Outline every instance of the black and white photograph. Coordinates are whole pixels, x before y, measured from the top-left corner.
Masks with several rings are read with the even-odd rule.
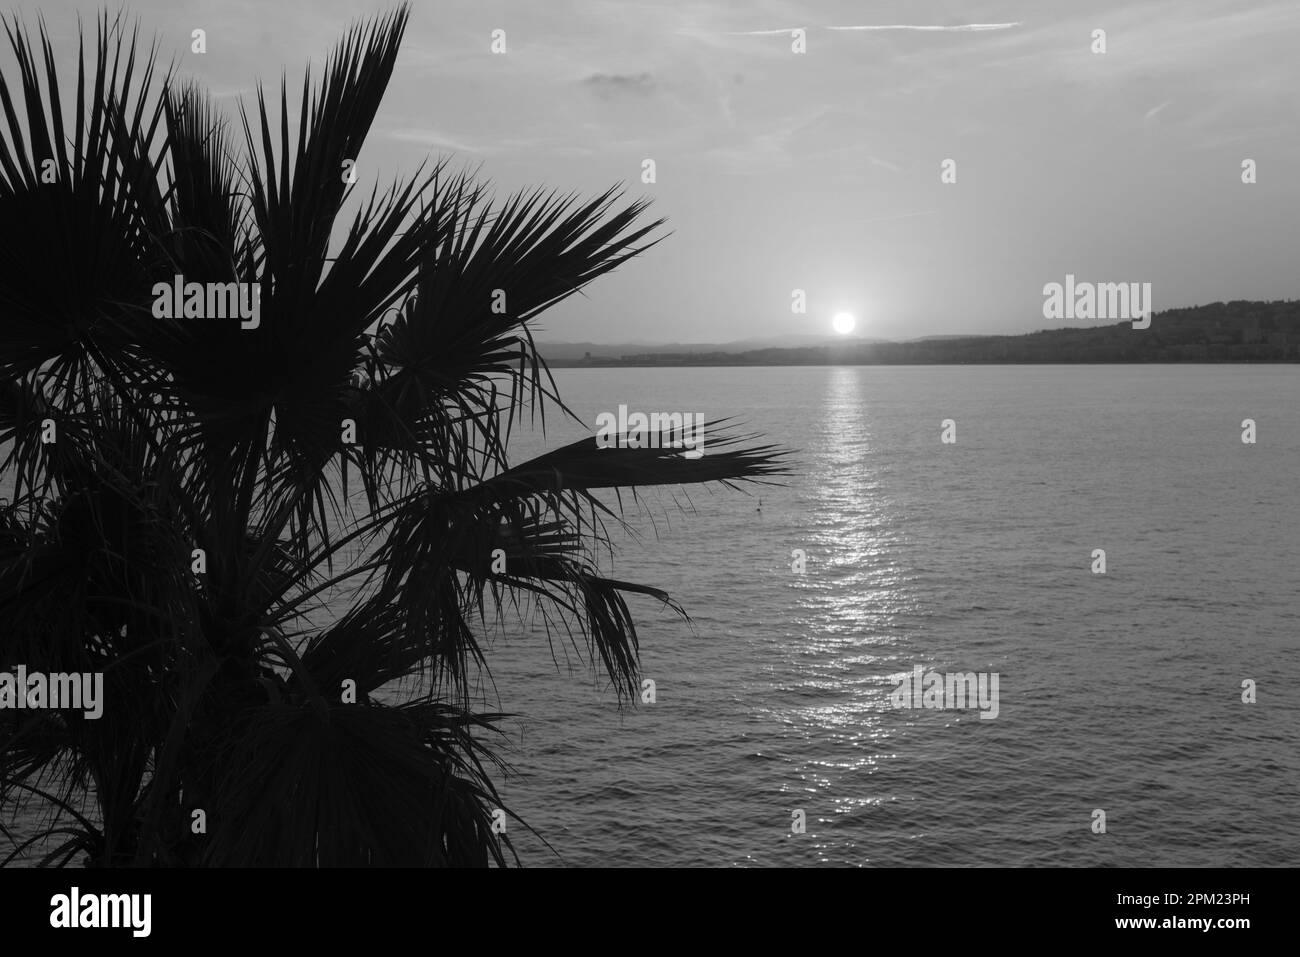
[[[759,934],[764,915],[831,893],[920,930],[953,902],[1012,941],[1075,937],[1231,949],[1283,928],[1281,878],[1300,865],[1300,661],[1300,3],[1289,0],[166,0],[11,0],[0,7],[0,893],[2,925],[52,941],[213,943],[269,906],[318,908],[297,945],[342,945],[324,915],[394,906],[458,912],[472,925],[533,927],[610,897],[602,871],[636,872],[618,933],[694,934],[670,923],[669,892],[725,929],[719,896]],[[521,901],[473,917],[444,892]],[[471,883],[412,871],[481,869]],[[547,879],[501,883],[516,868]]]

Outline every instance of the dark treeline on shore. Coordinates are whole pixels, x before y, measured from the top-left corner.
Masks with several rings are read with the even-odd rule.
[[[877,342],[793,348],[770,348],[740,352],[652,353],[553,361],[554,366],[657,366],[1021,363],[1233,362],[1300,362],[1300,301],[1282,300],[1270,302],[1250,301],[1221,302],[1155,313],[1148,329],[1136,329],[1127,321],[1104,326],[1047,330],[1016,336],[983,336],[918,340],[909,342]]]

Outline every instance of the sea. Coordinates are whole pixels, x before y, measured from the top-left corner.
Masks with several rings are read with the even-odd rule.
[[[506,824],[523,864],[533,866],[1295,866],[1300,863],[1300,508],[1300,368],[1277,365],[996,366],[556,369],[558,392],[579,418],[518,437],[511,447],[519,460],[592,432],[602,411],[693,412],[792,450],[782,487],[647,489],[623,498],[632,532],[610,531],[617,547],[607,575],[666,589],[691,617],[684,623],[651,599],[630,597],[654,700],[619,706],[607,679],[584,665],[562,633],[552,650],[538,622],[504,628],[490,644],[488,702],[512,713],[502,798],[536,833]],[[997,709],[939,708],[899,689],[917,671],[998,676]]]
[[[602,412],[693,413],[790,450],[782,484],[645,488],[621,496],[627,528],[608,526],[614,554],[596,554],[602,574],[667,590],[690,617],[685,621],[649,597],[627,598],[638,629],[646,692],[622,704],[578,637],[547,629],[538,610],[526,604],[483,635],[489,670],[473,683],[479,707],[510,713],[495,744],[511,770],[495,774],[504,803],[523,820],[507,819],[506,834],[524,866],[898,867],[917,866],[1295,866],[1300,863],[1300,508],[1300,368],[1289,365],[1144,365],[554,369],[555,385],[577,419],[551,412],[545,428],[516,431],[509,446],[515,463],[595,432]],[[911,689],[934,676],[977,675],[996,691],[996,708]]]

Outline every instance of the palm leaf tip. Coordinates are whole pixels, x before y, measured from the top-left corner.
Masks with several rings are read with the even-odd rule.
[[[569,489],[588,491],[626,487],[745,481],[769,485],[793,473],[787,459],[792,451],[772,444],[753,444],[761,435],[733,433],[722,420],[706,426],[698,449],[704,453],[694,457],[681,432],[663,432],[651,448],[629,447],[626,433],[604,447],[595,436],[584,438],[510,469],[490,480],[494,483],[527,487],[539,492]]]

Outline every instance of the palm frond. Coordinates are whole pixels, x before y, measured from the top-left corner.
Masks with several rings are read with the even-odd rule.
[[[622,489],[710,482],[774,482],[787,471],[783,451],[715,423],[702,456],[688,457],[667,431],[654,448],[604,448],[587,438],[512,467],[507,451],[512,428],[567,410],[531,336],[537,317],[663,239],[644,202],[611,189],[589,200],[545,190],[521,190],[498,202],[479,179],[440,160],[361,199],[350,178],[393,72],[410,11],[405,6],[349,30],[316,79],[307,71],[292,119],[286,81],[275,98],[262,87],[235,129],[200,85],[165,74],[122,18],[100,17],[94,47],[79,39],[74,114],[65,116],[60,73],[43,23],[36,41],[16,18],[1,18],[18,74],[0,73],[0,478],[12,500],[0,504],[0,666],[104,676],[103,717],[65,708],[0,724],[0,804],[42,806],[40,826],[9,855],[60,867],[80,857],[97,866],[501,865],[514,858],[493,778],[509,770],[495,755],[502,714],[482,713],[470,689],[489,668],[486,632],[539,612],[554,655],[559,634],[626,699],[636,691],[641,638],[628,601],[639,595],[685,616],[664,590],[603,575],[597,553],[611,546],[605,523],[624,523]],[[155,289],[181,282],[237,284],[258,294],[259,324],[154,314]],[[209,833],[193,833],[194,810],[207,812]]]

